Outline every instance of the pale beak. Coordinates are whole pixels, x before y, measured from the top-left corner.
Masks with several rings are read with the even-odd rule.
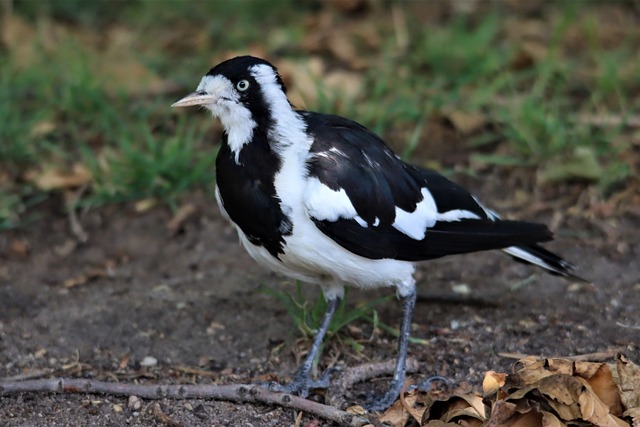
[[[202,106],[212,104],[217,101],[218,97],[208,94],[204,94],[196,92],[188,95],[172,104],[171,107],[181,107],[198,106]]]

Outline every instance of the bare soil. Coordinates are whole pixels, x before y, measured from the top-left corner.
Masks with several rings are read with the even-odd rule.
[[[151,383],[239,383],[271,378],[285,379],[296,367],[296,358],[310,343],[300,340],[283,305],[259,290],[260,286],[281,289],[286,280],[260,268],[240,248],[234,231],[221,217],[211,197],[195,195],[188,200],[198,209],[173,233],[166,228],[173,214],[160,206],[139,214],[131,205],[110,206],[83,213],[79,219],[90,240],[79,244],[59,201],[54,200],[39,208],[43,219],[23,229],[0,235],[0,378],[65,376]],[[518,263],[497,252],[458,256],[421,264],[417,275],[422,295],[414,319],[413,336],[429,341],[426,345],[412,344],[409,354],[423,366],[415,380],[439,373],[454,383],[478,389],[486,369],[509,371],[512,361],[501,353],[566,356],[605,352],[625,352],[631,359],[640,360],[639,342],[640,308],[640,216],[628,213],[586,220],[584,215],[552,214],[573,211],[563,203],[516,213],[520,218],[551,222],[559,235],[548,247],[578,264],[579,274],[593,283],[573,283]],[[152,408],[153,402],[143,400],[141,409],[128,408],[126,398],[96,395],[27,394],[0,397],[0,426],[135,426],[168,425]],[[201,400],[187,401],[159,400],[160,408],[178,426],[272,426],[295,425],[294,411],[274,407]],[[320,366],[351,366],[370,361],[384,361],[395,356],[395,339],[361,320],[346,333],[365,344],[363,352],[354,351],[344,340],[334,339],[326,347]],[[489,205],[509,196],[498,179],[469,183]],[[393,300],[379,308],[381,321],[396,327],[401,309]],[[392,289],[372,292],[351,292],[351,305],[391,293]],[[362,403],[369,385],[351,390],[345,398],[349,404]],[[472,292],[462,299],[452,289],[466,283]],[[326,425],[325,421],[304,417],[300,425]],[[156,366],[140,366],[147,356],[157,359]],[[539,195],[531,197],[530,206],[543,206]],[[316,297],[316,289],[310,289],[310,298]],[[571,188],[557,190],[571,194]]]

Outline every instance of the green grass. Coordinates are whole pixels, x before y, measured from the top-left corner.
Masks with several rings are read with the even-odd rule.
[[[180,114],[168,108],[179,94],[142,95],[102,70],[107,53],[88,34],[106,34],[114,27],[123,29],[125,43],[111,61],[134,58],[156,76],[174,82],[187,93],[216,58],[230,51],[242,52],[252,45],[293,58],[304,59],[307,54],[299,45],[310,17],[318,5],[304,3],[295,8],[290,1],[269,2],[251,1],[229,2],[134,1],[124,2],[63,0],[43,2],[15,2],[15,13],[37,32],[46,28],[46,20],[67,27],[70,35],[57,36],[54,47],[44,39],[33,38],[34,59],[25,62],[23,50],[0,53],[0,229],[20,226],[28,206],[47,195],[24,178],[26,171],[50,168],[67,169],[80,162],[90,169],[93,179],[81,202],[90,205],[154,198],[176,206],[181,196],[195,188],[211,188],[216,142],[208,115],[198,113]],[[382,40],[371,60],[372,67],[363,73],[364,88],[357,97],[347,97],[343,91],[327,91],[320,80],[317,84],[322,93],[309,108],[350,116],[383,135],[393,135],[392,141],[404,158],[411,158],[420,145],[429,143],[424,122],[452,111],[482,114],[490,126],[465,138],[476,164],[488,164],[498,167],[524,166],[551,182],[581,179],[599,186],[604,195],[622,187],[635,171],[628,155],[633,139],[623,121],[639,112],[640,56],[635,54],[640,36],[630,30],[613,48],[603,41],[601,23],[595,8],[557,4],[544,8],[545,18],[551,22],[546,55],[536,59],[531,66],[518,69],[512,65],[522,49],[522,42],[506,36],[507,15],[498,5],[482,16],[457,15],[446,22],[425,26],[418,15],[411,13],[411,5],[403,4],[410,43],[406,51],[398,51],[390,20],[371,20]],[[619,117],[622,121],[616,126],[600,126],[582,118],[603,115]],[[569,35],[585,40],[583,49],[572,51],[565,46]]]
[[[276,299],[286,310],[294,325],[305,338],[312,339],[322,323],[327,306],[323,293],[319,291],[313,303],[303,293],[301,282],[296,282],[293,290],[281,290],[263,287],[262,292]],[[373,300],[359,306],[349,307],[347,303],[349,288],[345,288],[345,296],[340,302],[330,324],[325,341],[333,338],[337,338],[351,346],[356,351],[362,351],[363,345],[342,332],[344,327],[357,321],[364,321],[371,324],[373,329],[380,329],[398,338],[399,334],[398,329],[387,325],[379,320],[376,308],[382,304],[395,299],[393,294]],[[410,338],[411,342],[418,344],[425,344],[425,340]]]
[[[303,294],[301,282],[296,282],[294,291],[284,291],[263,287],[262,292],[277,299],[287,311],[295,326],[305,337],[312,338],[322,323],[327,306],[326,300],[320,291],[312,304]],[[350,309],[347,308],[347,293],[341,301],[333,317],[327,332],[327,338],[335,337],[346,326],[360,319],[377,319],[377,313],[374,308],[384,302],[389,300],[392,296],[380,298],[369,302],[361,306]],[[376,320],[373,327],[378,326]]]

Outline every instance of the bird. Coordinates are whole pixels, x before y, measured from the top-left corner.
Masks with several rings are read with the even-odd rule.
[[[219,63],[203,76],[194,92],[173,103],[172,107],[198,106],[210,111],[222,124],[222,138],[216,161],[215,195],[220,211],[236,230],[241,244],[251,257],[260,264],[290,278],[319,286],[327,302],[325,313],[307,355],[288,384],[270,384],[271,389],[307,397],[312,389],[329,387],[330,372],[312,379],[312,368],[331,320],[347,286],[364,289],[387,287],[394,289],[403,311],[393,376],[386,393],[371,398],[365,405],[369,411],[383,411],[397,400],[405,382],[410,326],[416,300],[416,282],[414,275],[417,263],[450,255],[499,249],[515,258],[561,276],[574,277],[575,265],[539,245],[554,238],[545,224],[503,219],[468,191],[435,171],[409,164],[396,155],[383,139],[359,123],[340,116],[297,109],[288,100],[286,87],[276,67],[266,60],[251,56],[238,56]]]

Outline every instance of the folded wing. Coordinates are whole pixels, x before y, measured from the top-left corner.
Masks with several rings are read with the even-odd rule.
[[[309,131],[315,138],[308,161],[309,176],[304,200],[308,215],[319,229],[347,250],[370,259],[388,258],[411,261],[431,259],[453,254],[530,245],[552,239],[552,233],[542,224],[517,221],[500,220],[497,215],[483,206],[467,191],[435,172],[418,168],[403,162],[377,136],[355,122],[336,116],[305,112],[303,116],[307,122]]]

